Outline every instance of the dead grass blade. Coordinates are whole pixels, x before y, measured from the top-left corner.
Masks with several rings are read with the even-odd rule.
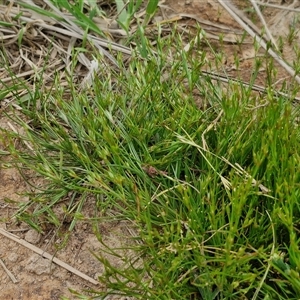
[[[18,281],[14,275],[9,271],[1,259],[0,258],[0,263],[3,268],[7,274],[13,282],[14,283],[18,283]]]
[[[274,39],[272,35],[264,18],[258,6],[254,0],[250,0],[255,10],[263,25],[267,35],[272,43],[275,47],[278,52],[278,47],[275,40]]]
[[[0,19],[11,25],[11,28],[0,26],[0,40],[5,41],[5,47],[20,41],[21,35],[24,35],[27,41],[31,39],[33,40],[37,38],[37,34],[45,31],[48,32],[48,36],[66,37],[67,39],[76,38],[82,40],[86,38],[106,57],[117,66],[118,65],[115,59],[105,48],[121,52],[127,55],[131,55],[131,49],[125,46],[119,44],[112,41],[106,40],[91,34],[86,34],[83,29],[76,25],[68,14],[61,13],[50,1],[45,0],[48,6],[54,11],[58,18],[56,19],[43,15],[35,11],[30,11],[25,8],[12,6],[12,1],[9,6],[0,5],[0,11],[5,12],[0,15]],[[23,2],[27,3],[27,1],[17,1],[21,6]],[[25,23],[25,27],[20,25],[20,22]],[[31,4],[37,8],[39,8],[35,4]],[[19,18],[19,22],[13,21]],[[57,20],[59,19],[65,20],[63,22]],[[30,35],[33,31],[34,35]],[[118,34],[120,32],[116,30]]]
[[[70,17],[70,15],[63,13],[58,9],[48,0],[43,1],[54,11],[57,16],[61,18],[64,22],[60,22],[56,21],[56,25],[60,24],[59,25],[65,28],[66,31],[64,31],[65,34],[74,37],[74,32],[76,35],[76,37],[82,39],[86,37],[92,41],[95,46],[106,56],[112,61],[116,64],[115,60],[105,49],[101,48],[104,47],[125,53],[131,55],[131,50],[127,47],[118,44],[110,41],[95,37],[90,34],[86,34],[83,29],[76,25]],[[33,16],[37,20],[42,18],[43,16],[36,12]],[[52,31],[56,31],[56,27],[51,26]],[[17,2],[22,3],[22,0]]]
[[[123,53],[126,55],[131,55],[131,48],[119,44],[111,40],[106,40],[97,35],[87,33],[74,23],[73,17],[69,14],[60,12],[50,1],[43,1],[53,10],[46,16],[38,12],[42,9],[29,0],[10,2],[9,5],[0,5],[0,41],[4,47],[3,62],[7,62],[7,67],[0,70],[0,90],[4,86],[8,87],[12,83],[19,78],[27,78],[28,85],[41,76],[45,77],[44,84],[48,86],[53,79],[54,74],[61,70],[66,70],[70,72],[69,65],[72,60],[73,50],[76,44],[80,44],[82,40],[89,40],[89,47],[98,49],[101,54],[109,59],[118,68],[118,64],[115,58],[108,50],[112,50]],[[87,72],[95,71],[92,56],[88,53],[79,53],[78,58],[78,62],[79,68],[75,69],[79,72],[75,76],[85,76]],[[32,10],[28,8],[28,4],[32,6]],[[47,62],[47,70],[43,69]],[[82,66],[86,67],[88,71],[82,69]],[[25,3],[26,7],[20,6]],[[117,34],[121,33],[116,29]],[[105,28],[110,28],[107,24]]]
[[[297,9],[293,7],[296,4],[298,4],[298,1],[294,1],[290,6],[279,5],[265,2],[257,1],[256,2],[256,3],[265,7],[269,7],[274,8],[281,10],[285,10],[295,12],[300,12],[300,9]]]
[[[35,246],[22,239],[17,236],[12,234],[4,229],[0,228],[0,234],[18,243],[31,250],[45,258],[49,259],[51,261],[67,270],[72,273],[91,283],[95,285],[99,285],[99,282],[83,273],[60,260],[50,254]]]
[[[300,78],[297,74],[295,70],[291,67],[273,50],[268,47],[266,42],[263,37],[259,35],[259,31],[254,31],[252,25],[250,21],[245,22],[240,16],[242,13],[233,5],[232,5],[230,1],[218,0],[219,4],[223,6],[234,19],[245,29],[247,33],[251,36],[259,43],[261,47],[267,51],[289,74],[294,77],[298,84],[299,82],[300,84]],[[245,16],[244,19],[246,19]]]
[[[229,77],[221,74],[213,73],[215,72],[202,71],[202,73],[208,76],[212,79],[223,82],[224,83],[235,82],[239,84],[241,84],[245,87],[251,88],[253,91],[260,92],[265,94],[267,93],[267,89],[265,87],[253,84],[250,85],[249,83],[245,82],[235,78]],[[286,98],[291,100],[293,102],[300,102],[300,97],[292,97],[286,93],[274,90],[274,93],[280,96],[282,96]]]

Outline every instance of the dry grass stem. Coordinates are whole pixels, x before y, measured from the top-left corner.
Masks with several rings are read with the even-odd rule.
[[[249,26],[250,22],[244,22],[240,16],[241,12],[228,1],[218,0],[218,1],[229,13],[247,32],[247,33],[255,39],[260,45],[263,48],[285,69],[290,75],[294,77],[297,82],[300,83],[300,78],[297,74],[295,70],[288,65],[276,52],[268,47],[266,42],[264,41],[262,35],[261,37],[256,29],[256,33],[253,29],[253,26]]]
[[[93,284],[98,286],[99,282],[90,277],[60,260],[54,257],[50,254],[20,238],[17,236],[10,233],[5,230],[0,228],[0,234],[18,243],[40,255],[45,258],[46,258],[69,271],[70,272]]]

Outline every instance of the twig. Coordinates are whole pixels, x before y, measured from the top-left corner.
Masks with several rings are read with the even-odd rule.
[[[256,3],[262,6],[266,7],[270,7],[275,8],[281,10],[285,10],[295,12],[300,12],[300,9],[298,9],[288,6],[278,5],[274,4],[266,3],[260,1],[256,1]]]
[[[228,12],[247,32],[250,35],[255,39],[256,39],[259,44],[263,48],[281,65],[290,75],[294,77],[297,82],[300,83],[300,78],[297,74],[295,70],[291,67],[273,50],[268,48],[267,44],[260,35],[256,32],[244,21],[241,18],[238,14],[239,10],[230,3],[230,1],[218,0],[218,1]]]
[[[0,263],[7,274],[13,282],[13,283],[17,283],[18,281],[15,277],[6,267],[2,260],[0,258]]]
[[[69,265],[62,261],[54,257],[50,254],[35,246],[29,243],[15,235],[12,234],[5,230],[0,228],[0,233],[6,237],[18,243],[31,250],[45,258],[46,258],[52,261],[56,264],[64,268],[70,272],[78,276],[95,285],[99,285],[99,282],[83,273]]]
[[[256,2],[254,1],[256,0],[250,0],[250,1],[252,4],[254,8],[262,23],[263,24],[266,31],[266,33],[269,38],[275,47],[278,52],[278,47],[275,40],[274,39],[270,31],[269,30],[269,29],[263,16]]]
[[[268,92],[266,88],[258,85],[252,84],[247,83],[238,79],[220,74],[212,72],[204,71],[202,71],[203,74],[215,80],[217,80],[225,83],[234,82],[241,84],[246,87],[252,88],[250,89],[257,92],[259,92],[266,94]],[[292,97],[286,93],[275,90],[273,90],[276,95],[285,97],[289,99],[293,102],[295,101],[300,102],[300,97]]]

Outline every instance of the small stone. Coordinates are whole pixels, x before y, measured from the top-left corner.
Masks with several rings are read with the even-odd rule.
[[[34,254],[29,258],[28,263],[26,267],[26,271],[27,270],[38,275],[45,274],[50,274],[54,268],[55,266],[51,261],[40,256],[41,255]]]
[[[39,243],[39,242],[41,238],[41,234],[36,231],[37,230],[31,229],[26,233],[25,238],[25,240],[30,243],[35,244]]]

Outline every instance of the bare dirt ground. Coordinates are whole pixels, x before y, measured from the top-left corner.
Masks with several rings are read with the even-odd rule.
[[[63,295],[71,299],[75,299],[68,289],[80,291],[87,289],[104,290],[106,286],[96,285],[71,272],[49,260],[44,258],[25,246],[4,236],[0,233],[0,281],[0,299],[24,300],[29,299],[60,299]],[[4,200],[8,199],[19,202],[26,200],[25,192],[31,189],[17,170],[9,167],[9,156],[0,156],[2,162],[0,172],[0,228],[15,235],[18,239],[23,240],[49,253],[94,280],[104,271],[103,265],[92,255],[91,251],[97,254],[102,251],[101,245],[93,233],[90,224],[86,222],[78,222],[65,248],[56,252],[55,244],[60,242],[58,237],[50,228],[46,228],[43,235],[39,235],[25,224],[16,222],[11,217],[16,210],[15,205]],[[189,14],[216,24],[227,26],[234,31],[241,31],[240,27],[224,9],[215,1],[205,0],[201,1],[197,0],[182,1],[169,0],[163,3],[173,9],[173,14]],[[240,46],[233,42],[224,42],[223,52],[226,58],[223,65],[228,74],[234,76],[240,76],[244,81],[248,81],[253,70],[253,45],[245,43]],[[100,224],[100,231],[106,243],[113,248],[117,248],[127,243],[130,235],[129,224],[117,222],[113,224]],[[264,12],[274,36],[288,35],[288,27],[294,15],[290,12],[279,12],[284,15],[278,19],[279,10],[267,8]],[[208,38],[212,43],[218,52],[218,33],[211,30]],[[184,18],[177,23],[184,24],[186,29],[195,27],[195,20],[191,18]],[[291,58],[295,57],[291,48],[287,44],[284,48],[284,57]],[[258,83],[264,85],[265,76],[265,67],[263,66],[258,77]],[[277,77],[278,83],[287,78],[287,73],[280,68]],[[121,265],[121,261],[107,254],[108,259],[117,267]],[[233,67],[234,57],[240,57],[240,66],[239,70]],[[0,114],[0,127],[7,127],[8,121]],[[271,3],[288,5],[294,1],[273,1]],[[234,4],[246,6],[245,1],[234,1]],[[223,36],[229,40],[233,35],[228,32]],[[5,151],[5,145],[0,145],[0,150]],[[278,29],[278,20],[280,20],[280,33]],[[89,199],[93,208],[93,199]],[[90,214],[87,207],[86,214]],[[128,252],[123,255],[130,255]],[[113,299],[123,299],[117,297]]]

